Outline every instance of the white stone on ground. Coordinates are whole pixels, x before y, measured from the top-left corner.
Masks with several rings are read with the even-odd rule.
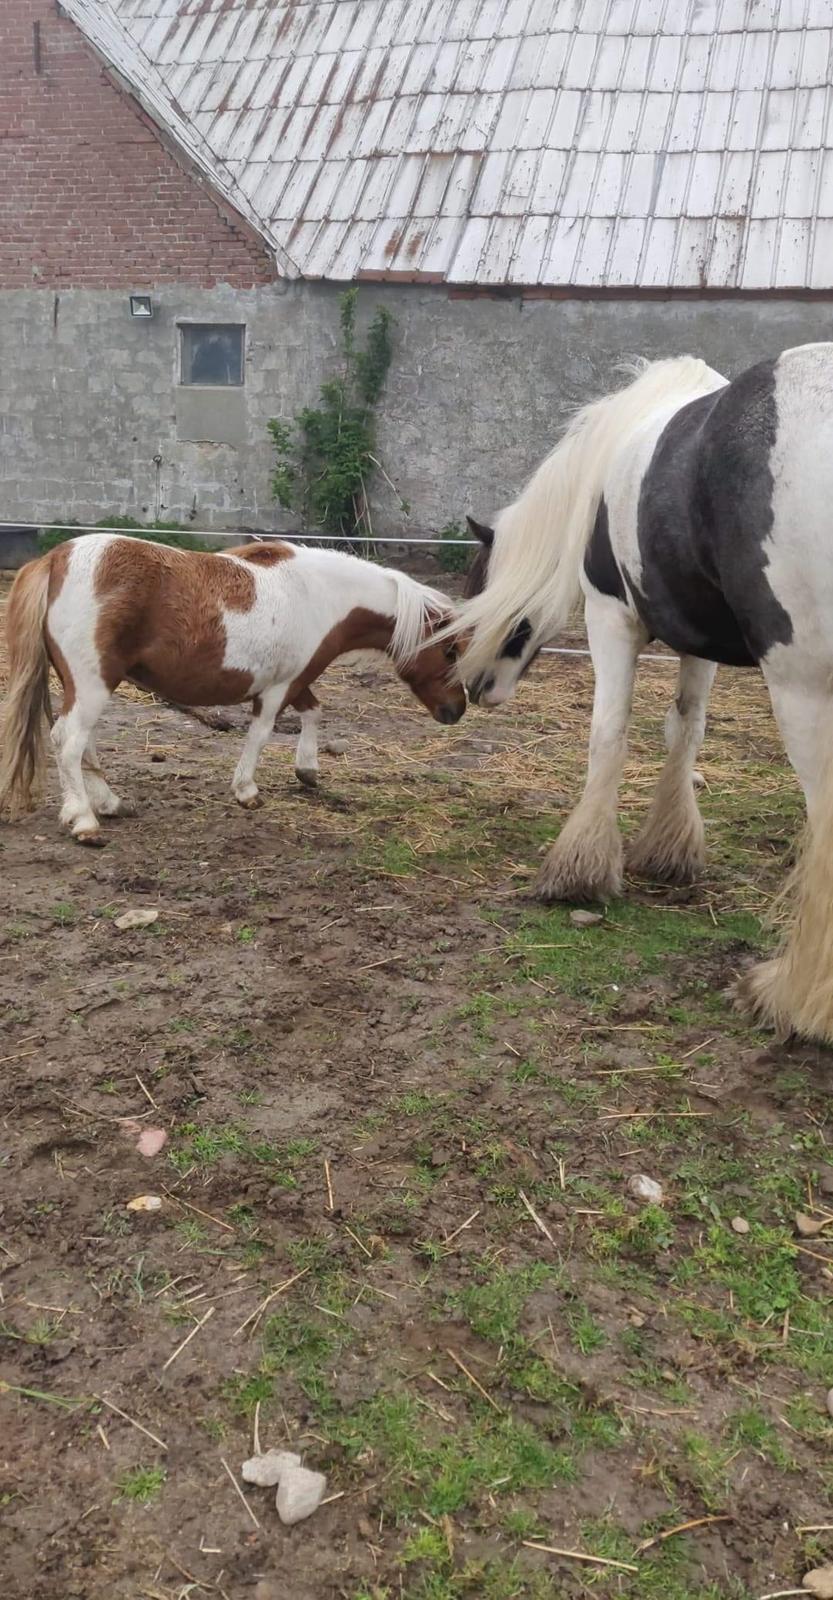
[[[660,1205],[663,1200],[663,1190],[661,1185],[655,1180],[643,1174],[636,1174],[629,1179],[628,1186],[629,1192],[636,1198],[644,1202]]]
[[[292,1525],[308,1517],[319,1507],[326,1489],[326,1479],[324,1474],[307,1469],[301,1466],[290,1466],[282,1472],[276,1496],[276,1508],[283,1524]]]
[[[300,1467],[301,1458],[293,1452],[271,1449],[246,1461],[241,1468],[242,1476],[245,1482],[264,1487],[275,1487],[279,1482],[283,1472],[290,1468]]]

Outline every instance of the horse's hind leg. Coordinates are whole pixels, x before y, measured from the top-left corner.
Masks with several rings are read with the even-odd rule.
[[[76,697],[73,704],[57,718],[50,733],[56,754],[63,797],[61,822],[70,828],[75,838],[83,844],[98,844],[102,842],[99,824],[85,781],[83,761],[93,730],[110,698],[110,690],[102,680],[84,682],[83,688],[76,679]]]
[[[319,778],[318,743],[318,726],[320,718],[320,703],[307,687],[291,703],[300,714],[301,730],[295,754],[295,776],[304,787],[317,787]]]
[[[620,602],[590,590],[587,595],[585,611],[588,635],[596,679],[586,783],[582,798],[544,859],[535,889],[539,897],[548,900],[602,900],[620,892],[622,884],[622,843],[617,822],[618,791],[625,758],[636,659],[647,635],[641,624]]]
[[[703,824],[693,789],[694,764],[704,736],[707,704],[716,669],[715,664],[684,655],[680,659],[677,694],[665,717],[665,737],[669,754],[660,776],[651,809],[639,834],[627,852],[627,864],[631,871],[662,882],[682,884],[691,882],[704,863],[705,841]]]
[[[106,816],[129,816],[135,814],[134,807],[125,801],[111,789],[107,782],[100,764],[94,736],[90,734],[82,761],[82,766],[85,785],[93,808],[99,817]]]

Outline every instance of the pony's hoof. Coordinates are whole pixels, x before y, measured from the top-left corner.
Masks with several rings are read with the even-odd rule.
[[[262,798],[258,792],[248,798],[242,798],[238,797],[238,804],[243,808],[249,810],[256,810],[262,808],[264,803]]]
[[[736,1009],[762,1026],[771,1029],[782,1039],[788,1038],[792,1030],[786,1014],[781,991],[783,972],[781,959],[777,956],[754,964],[738,976],[730,987],[728,993]]]
[[[682,887],[691,885],[699,875],[703,866],[703,857],[692,854],[675,858],[640,849],[638,839],[633,848],[626,851],[626,866],[629,873],[664,885]]]
[[[85,829],[74,834],[73,837],[77,843],[88,847],[97,848],[101,848],[105,846],[106,840],[99,829]]]
[[[295,768],[295,775],[299,783],[306,788],[317,788],[319,781],[319,773],[318,769],[307,769]]]

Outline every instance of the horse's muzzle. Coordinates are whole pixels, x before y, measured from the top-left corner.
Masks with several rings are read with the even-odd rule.
[[[450,702],[438,707],[434,712],[434,718],[439,722],[446,725],[451,725],[457,723],[463,716],[465,709],[465,704],[450,703]]]

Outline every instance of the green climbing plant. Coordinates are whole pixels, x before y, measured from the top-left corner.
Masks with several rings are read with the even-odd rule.
[[[367,489],[379,465],[375,452],[376,413],[392,359],[393,318],[383,306],[378,308],[369,326],[364,347],[357,346],[355,329],[357,289],[353,287],[340,296],[341,372],[321,385],[319,406],[302,408],[291,424],[277,417],[267,423],[277,458],[271,481],[274,498],[286,509],[298,510],[313,527],[361,542],[373,538]]]

